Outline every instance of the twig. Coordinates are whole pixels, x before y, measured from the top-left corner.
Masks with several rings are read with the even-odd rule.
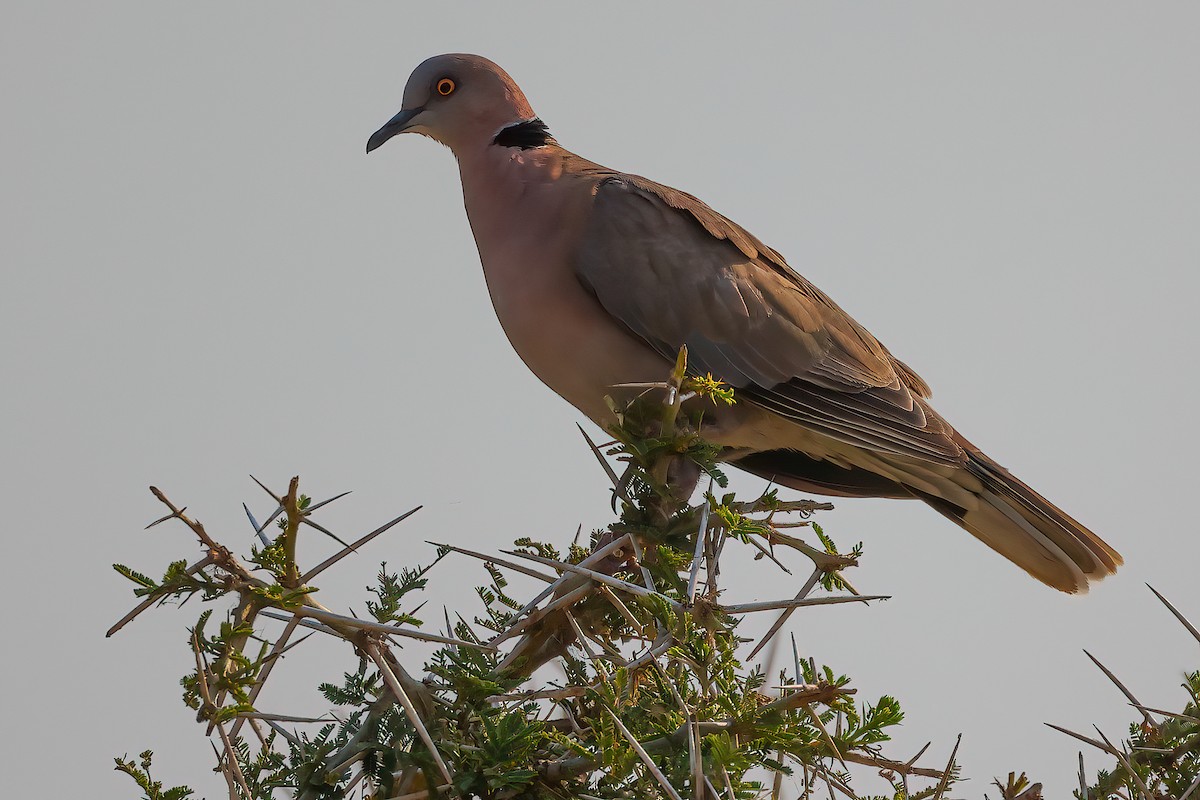
[[[811,516],[814,512],[833,510],[835,506],[831,503],[806,499],[791,501],[779,501],[765,502],[765,496],[749,502],[734,502],[729,504],[729,509],[742,514],[753,514],[767,511],[772,513],[796,513],[803,517]]]
[[[815,565],[825,572],[834,572],[849,567],[858,565],[857,558],[850,556],[830,553],[812,546],[800,539],[772,529],[770,533],[769,541],[773,544],[779,544],[797,550],[813,561]]]
[[[874,600],[888,600],[892,596],[867,595],[869,596],[857,595],[853,596],[838,596],[755,602],[722,606],[721,609],[728,614],[740,614],[784,608],[793,608],[805,606],[828,605],[836,604],[866,602]]]
[[[848,762],[890,770],[902,775],[912,775],[937,779],[941,779],[945,773],[935,769],[913,766],[913,762],[929,747],[928,743],[921,751],[908,762],[900,762],[880,757],[861,754],[853,751],[848,751],[842,755],[844,760]]]
[[[832,684],[823,683],[821,684],[806,684],[795,686],[783,686],[782,689],[797,689],[797,691],[779,698],[761,707],[760,713],[764,713],[789,710],[802,705],[819,702],[827,705],[832,703],[837,697],[855,695],[858,690],[841,688]]]
[[[253,576],[241,563],[229,549],[217,543],[207,532],[202,523],[185,515],[184,510],[176,507],[158,487],[150,486],[150,490],[154,496],[170,510],[171,514],[162,519],[177,518],[190,528],[207,550],[214,564],[250,584],[261,587],[268,586],[265,582]]]
[[[254,711],[248,712],[241,712],[236,716],[240,719],[257,719],[266,721],[308,723],[328,722],[333,721],[328,717],[308,717],[269,713]]]
[[[446,637],[391,625],[341,615],[308,606],[303,606],[295,610],[296,616],[309,617],[325,623],[336,630],[340,626],[379,633],[402,636],[457,646],[486,650],[496,650],[491,645]]]
[[[246,800],[252,800],[253,796],[237,761],[236,752],[224,727],[223,723],[217,722],[216,727],[225,749],[225,756],[224,761],[238,786],[244,793]],[[193,628],[192,635],[192,642],[196,664],[198,685],[203,699],[210,708],[215,721],[220,709],[214,704],[207,680],[208,666],[199,646],[198,635]],[[237,800],[232,791],[230,800]]]
[[[491,695],[487,698],[489,702],[516,701],[524,702],[541,699],[556,700],[568,699],[587,695],[591,688],[583,686],[570,686],[556,689],[532,690],[523,692]]]

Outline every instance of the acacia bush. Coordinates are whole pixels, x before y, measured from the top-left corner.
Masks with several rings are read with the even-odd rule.
[[[609,479],[617,520],[569,546],[518,538],[511,551],[480,553],[444,542],[429,565],[382,566],[369,595],[335,610],[316,600],[318,577],[412,515],[414,508],[348,544],[317,521],[316,511],[344,495],[313,503],[294,477],[284,492],[267,491],[276,509],[261,524],[246,510],[258,538],[250,552],[241,556],[155,487],[151,489],[168,513],[150,525],[178,521],[203,548],[199,561],[173,561],[158,579],[117,564],[142,602],[109,631],[110,635],[150,607],[197,597],[206,605],[188,631],[195,669],[182,678],[183,698],[211,739],[231,798],[339,798],[357,795],[405,800],[439,797],[524,798],[746,798],[796,796],[931,798],[948,796],[958,777],[955,742],[941,741],[938,762],[886,753],[890,729],[904,718],[899,703],[889,696],[860,701],[849,677],[791,648],[791,663],[777,676],[744,666],[741,654],[780,644],[795,611],[811,606],[887,599],[860,593],[843,574],[863,557],[860,544],[843,551],[811,516],[832,506],[807,500],[783,501],[771,490],[748,502],[726,493],[716,447],[703,440],[704,411],[712,404],[735,402],[728,388],[710,378],[688,377],[684,352],[667,380],[618,405],[610,444],[589,444]],[[1075,734],[1120,760],[1090,785],[1081,777],[1080,798],[1183,797],[1200,773],[1196,699],[1200,675],[1187,678],[1192,700],[1180,715],[1150,710],[1122,747]],[[319,690],[334,711],[320,714],[259,708],[259,695],[300,633],[331,637],[345,644],[345,664],[331,666]],[[777,569],[785,559],[805,558],[812,570],[795,597],[769,602],[729,603],[719,583],[725,547],[752,547],[758,569]],[[442,633],[428,633],[419,598],[443,561],[453,558],[479,560],[488,579],[475,590],[481,608],[469,618],[444,613]],[[167,787],[152,776],[153,752],[115,759],[149,800],[182,800],[195,794],[187,785]],[[344,548],[307,571],[296,560],[300,534],[334,536]],[[420,669],[398,657],[396,642],[409,637],[440,645]],[[1040,786],[1014,773],[994,786],[1004,799],[1040,797]],[[776,614],[774,625],[754,643],[737,632],[747,614]],[[544,583],[544,589],[526,602],[511,595],[508,578],[516,572]],[[709,481],[697,504],[690,503],[700,478]]]

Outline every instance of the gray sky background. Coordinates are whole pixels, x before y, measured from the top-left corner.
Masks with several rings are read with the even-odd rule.
[[[248,472],[281,489],[294,473],[317,498],[353,489],[324,519],[351,537],[420,502],[427,508],[324,585],[321,599],[338,608],[359,597],[383,557],[395,566],[429,559],[425,538],[495,549],[524,534],[557,540],[610,521],[604,480],[573,426],[580,415],[535,381],[511,351],[490,309],[449,151],[406,136],[365,157],[365,138],[396,111],[411,67],[439,51],[481,52],[506,67],[567,148],[695,193],[769,242],[934,385],[936,406],[973,441],[1122,550],[1127,567],[1083,600],[1047,591],[919,503],[844,500],[823,522],[843,544],[867,543],[856,585],[895,598],[875,608],[812,609],[793,627],[803,652],[853,675],[864,701],[892,692],[909,711],[895,752],[906,757],[932,738],[930,764],[945,758],[961,730],[966,797],[981,797],[991,776],[1025,768],[1061,797],[1073,786],[1076,745],[1041,722],[1120,735],[1136,714],[1080,651],[1087,646],[1151,706],[1178,707],[1181,670],[1200,666],[1195,645],[1142,585],[1148,580],[1199,620],[1195,299],[1200,254],[1199,6],[1191,3],[992,3],[707,5],[687,4],[313,4],[44,3],[8,0],[0,8],[0,265],[0,469],[5,501],[4,756],[7,793],[32,797],[69,767],[94,798],[133,798],[134,786],[111,771],[111,756],[156,748],[160,777],[222,796],[201,731],[179,703],[178,677],[190,668],[184,629],[200,608],[150,614],[107,642],[102,632],[131,606],[129,586],[107,567],[117,560],[158,575],[168,560],[198,553],[182,529],[140,529],[162,512],[145,487],[153,482],[229,540],[249,541],[239,502],[271,511]],[[799,582],[758,563],[728,576],[731,598],[789,597]],[[485,577],[477,563],[445,563],[432,604],[476,610],[463,587]],[[348,654],[311,642],[312,675],[291,659],[300,686],[352,664]],[[319,712],[326,707],[309,688],[263,703]],[[738,475],[733,487],[751,494],[763,483]],[[314,561],[331,548],[315,539],[303,551]]]

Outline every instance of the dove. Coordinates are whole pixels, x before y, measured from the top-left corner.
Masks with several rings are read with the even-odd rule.
[[[434,56],[416,67],[403,90],[402,109],[368,139],[367,153],[401,133],[418,133],[449,147],[458,163],[466,211],[495,313],[516,354],[543,383],[601,427],[615,421],[605,398],[618,385],[661,381],[685,345],[690,371],[714,376],[735,388],[737,403],[705,414],[704,437],[722,447],[722,461],[801,492],[844,497],[904,498],[922,501],[1044,584],[1067,593],[1081,593],[1124,563],[1116,550],[983,453],[931,407],[929,385],[768,245],[694,196],[642,177],[607,168],[562,148],[510,75],[488,59],[467,53]]]

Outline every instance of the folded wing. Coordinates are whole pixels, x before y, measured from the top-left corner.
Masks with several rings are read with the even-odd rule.
[[[835,303],[787,265],[780,255],[691,195],[630,175],[612,175],[598,182],[593,213],[576,264],[578,277],[612,316],[669,360],[686,343],[692,369],[719,377],[739,390],[739,396],[834,438],[871,450],[949,464],[963,463],[964,455],[948,425],[923,401],[929,394],[928,386]]]

